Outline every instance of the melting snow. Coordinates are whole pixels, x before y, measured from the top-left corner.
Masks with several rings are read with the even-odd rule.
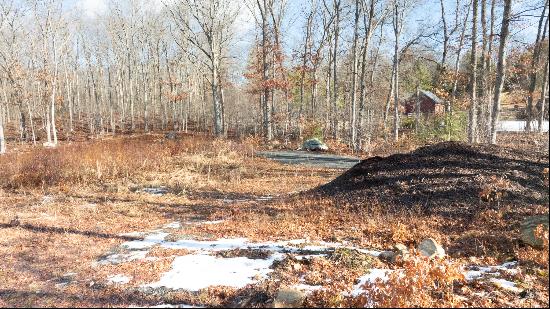
[[[387,281],[388,279],[387,275],[394,270],[384,269],[371,269],[368,274],[365,275],[359,278],[359,283],[354,286],[352,292],[351,291],[351,296],[358,296],[363,293],[366,292],[363,288],[363,286],[367,283],[374,283],[379,279],[383,281]]]
[[[130,282],[132,278],[124,275],[119,274],[117,275],[109,276],[107,279],[110,284],[126,284]]]
[[[264,278],[271,270],[269,268],[275,260],[284,258],[282,254],[275,254],[267,260],[257,259],[253,260],[245,257],[227,258],[220,258],[213,256],[200,254],[198,255],[189,255],[177,257],[174,261],[171,270],[163,275],[159,282],[143,286],[155,288],[164,287],[171,289],[184,289],[190,291],[195,291],[212,286],[228,286],[237,288],[241,288],[256,281],[260,278]]]
[[[311,292],[313,292],[317,290],[321,290],[325,287],[318,285],[312,285],[302,284],[298,284],[293,286],[292,287],[292,288],[298,290],[310,293]]]
[[[132,251],[128,253],[114,254],[107,256],[106,258],[99,261],[98,264],[102,265],[107,264],[118,264],[132,261],[145,259],[146,255],[147,255],[148,251]]]
[[[515,274],[519,271],[515,267],[517,266],[517,262],[508,262],[501,265],[495,266],[482,267],[476,266],[471,266],[473,270],[466,271],[464,275],[465,275],[466,280],[470,281],[473,280],[478,279],[486,275],[499,275],[502,271],[511,274]]]
[[[160,232],[154,232],[146,237],[142,240],[138,240],[127,242],[122,244],[122,247],[133,250],[140,249],[146,249],[152,247],[157,244],[164,242],[164,240],[169,234],[170,233]]]
[[[184,239],[176,241],[167,241],[166,237],[170,234],[163,230],[170,229],[176,229],[181,227],[180,222],[173,222],[163,226],[163,228],[146,233],[134,232],[121,235],[145,237],[144,239],[125,242],[120,247],[127,251],[123,253],[115,253],[100,261],[99,264],[115,264],[137,260],[147,259],[148,250],[155,246],[170,249],[183,249],[193,252],[192,254],[176,257],[172,263],[171,270],[163,274],[158,282],[143,285],[144,288],[157,288],[180,289],[195,291],[216,285],[240,288],[264,278],[272,271],[271,267],[274,261],[281,260],[285,257],[284,253],[293,253],[298,254],[298,258],[308,258],[325,255],[336,248],[346,248],[353,249],[376,256],[380,252],[346,246],[346,243],[315,242],[313,245],[308,239],[300,239],[288,241],[254,243],[245,238],[221,239],[210,241],[202,241],[190,239]],[[271,255],[268,259],[252,259],[245,257],[222,258],[214,256],[213,253],[232,249],[255,249],[268,251]],[[119,275],[108,277],[109,282],[123,284],[127,283],[132,279]],[[322,288],[322,286],[312,286],[301,284],[295,287],[310,292]],[[190,224],[218,224],[224,220],[187,223]]]
[[[160,304],[155,306],[145,307],[132,306],[129,308],[206,308],[204,307],[196,306],[184,304],[172,305],[174,304]]]
[[[128,232],[130,233],[125,233],[119,234],[119,236],[130,237],[142,237],[146,235],[148,233],[144,232]]]
[[[180,222],[176,222],[178,221],[174,222],[164,225],[163,228],[168,229],[180,229],[181,227],[181,226]]]
[[[212,225],[219,224],[225,222],[225,220],[216,220],[214,221],[205,221],[197,223],[195,224],[202,225]]]
[[[122,248],[127,249],[128,253],[115,253],[98,263],[111,263],[116,264],[141,259],[145,259],[149,249],[155,246],[170,249],[185,249],[193,254],[176,257],[173,262],[171,270],[163,274],[158,282],[143,285],[143,287],[155,288],[182,289],[190,291],[195,291],[212,286],[226,286],[241,288],[264,278],[270,273],[273,262],[284,258],[284,253],[296,253],[298,259],[309,258],[326,255],[336,248],[345,248],[354,250],[377,257],[381,251],[371,250],[353,247],[348,243],[316,242],[312,243],[307,239],[301,239],[286,241],[254,243],[245,238],[223,239],[208,241],[202,241],[190,239],[184,239],[176,241],[167,241],[166,237],[170,234],[161,229],[145,233],[137,232],[122,234],[126,236],[146,236],[143,240],[128,241],[122,244]],[[509,262],[501,265],[484,267],[476,266],[471,266],[463,271],[467,280],[474,280],[489,276],[489,281],[501,288],[516,292],[521,291],[514,283],[497,277],[501,273],[514,274],[518,272],[517,262]],[[356,296],[366,292],[362,287],[367,283],[374,283],[379,279],[387,282],[388,274],[396,270],[382,269],[372,269],[369,273],[359,278],[357,283],[347,295]],[[215,256],[216,252],[234,249],[256,249],[268,251],[271,255],[268,259],[252,259],[245,257],[224,258]],[[108,277],[109,282],[126,284],[132,279],[119,275]],[[322,286],[312,286],[301,283],[293,287],[308,292],[322,289]],[[173,222],[165,225],[163,229],[177,229],[183,225],[178,222]],[[224,220],[187,223],[185,224],[218,224]],[[182,308],[186,305],[159,305]]]
[[[491,282],[497,286],[503,289],[511,291],[517,293],[521,292],[522,290],[517,287],[515,283],[504,279],[491,278],[490,281]]]
[[[168,189],[164,187],[160,187],[156,188],[144,188],[139,191],[146,193],[153,195],[164,195],[168,193]]]

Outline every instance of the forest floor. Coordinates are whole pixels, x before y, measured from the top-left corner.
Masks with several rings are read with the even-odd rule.
[[[454,175],[450,164],[444,174],[430,162],[444,164],[445,160],[429,160],[437,157],[436,153],[420,149],[411,155],[422,158],[426,168],[422,177],[408,165],[418,161],[404,154],[417,148],[415,144],[379,145],[372,154],[384,157],[399,152],[401,156],[366,160],[357,166],[368,170],[359,181],[369,181],[369,172],[392,169],[384,177],[404,176],[413,179],[429,178],[427,183],[388,179],[383,186],[355,188],[346,181],[359,182],[357,178],[350,178],[340,169],[280,163],[257,155],[258,151],[274,151],[251,140],[237,142],[211,139],[203,136],[182,135],[176,140],[166,140],[163,135],[150,134],[62,144],[54,149],[20,147],[0,159],[0,307],[126,307],[130,306],[219,307],[300,305],[311,306],[431,306],[548,307],[548,243],[543,251],[527,247],[518,240],[520,219],[526,216],[548,213],[547,191],[548,136],[518,134],[502,136],[501,143],[510,148],[473,147],[465,156],[485,155],[468,166],[461,166],[463,175]],[[447,250],[448,258],[430,261],[412,253],[410,260],[390,262],[377,257],[400,242],[411,249],[428,236],[436,240]],[[458,209],[476,209],[465,217],[460,212],[426,211],[423,197],[430,192],[423,185],[438,186],[446,182],[456,190],[433,201],[442,204],[460,201]],[[484,184],[492,185],[493,180],[512,193],[500,200],[483,200]],[[472,174],[479,174],[479,187],[465,186]],[[452,148],[447,153],[462,149],[461,145],[441,144]],[[355,194],[338,195],[352,188]],[[509,182],[497,182],[506,175]]]

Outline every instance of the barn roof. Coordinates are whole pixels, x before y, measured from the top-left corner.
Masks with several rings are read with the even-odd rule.
[[[443,104],[443,100],[442,100],[434,94],[432,92],[424,90],[420,90],[420,93],[425,96],[432,100],[433,101],[438,104]]]

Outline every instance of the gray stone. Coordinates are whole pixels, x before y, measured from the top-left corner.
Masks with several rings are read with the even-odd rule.
[[[423,240],[419,245],[417,249],[422,255],[427,257],[430,258],[441,258],[445,257],[446,254],[444,249],[433,239],[432,238],[428,238],[428,239]]]
[[[274,308],[295,308],[302,307],[306,296],[303,292],[295,289],[289,288],[281,288],[278,292],[274,300],[273,304]]]
[[[407,260],[409,257],[409,252],[408,247],[402,244],[396,244],[393,249],[396,255],[395,258],[400,257],[404,260]]]
[[[549,224],[549,218],[548,214],[545,215],[531,216],[524,219],[520,226],[521,240],[525,243],[529,245],[540,249],[543,245],[543,241],[535,236],[535,230],[539,225],[543,225],[544,229],[548,232]]]
[[[170,140],[174,140],[178,139],[177,133],[175,132],[170,132],[166,134],[165,137],[165,138]]]
[[[378,258],[384,261],[388,262],[392,262],[395,260],[396,254],[395,252],[391,251],[382,251],[378,256]]]
[[[324,151],[328,150],[328,146],[322,142],[318,139],[317,138],[313,138],[313,139],[306,140],[303,144],[302,148],[305,150],[312,151]]]
[[[169,192],[167,188],[163,187],[152,187],[150,188],[145,188],[141,189],[141,193],[142,192],[154,195],[164,195],[168,193]]]
[[[385,251],[381,253],[378,257],[380,257],[378,258],[387,262],[394,263],[399,259],[403,261],[407,260],[409,257],[409,251],[407,247],[405,245],[401,244],[397,244],[393,246],[393,251]]]

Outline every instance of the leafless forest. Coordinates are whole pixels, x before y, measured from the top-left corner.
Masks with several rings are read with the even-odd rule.
[[[0,0],[0,307],[166,307],[170,308],[375,307],[549,307],[549,140],[548,136],[549,0]]]
[[[223,0],[106,1],[104,9],[87,14],[78,4],[67,1],[25,1],[7,0],[2,2],[0,20],[0,58],[2,97],[0,111],[0,138],[3,152],[10,141],[56,145],[59,139],[70,139],[77,131],[92,135],[144,132],[165,130],[209,132],[217,136],[240,136],[252,134],[271,140],[275,138],[294,139],[316,136],[340,140],[356,151],[368,150],[374,140],[380,138],[398,140],[402,130],[421,127],[419,118],[410,127],[403,123],[404,116],[399,104],[420,89],[429,90],[441,98],[446,112],[440,119],[446,123],[447,139],[496,142],[497,125],[503,105],[503,96],[509,94],[507,102],[524,108],[523,120],[543,120],[548,86],[548,3],[541,1],[401,1],[344,1],[310,0],[294,6],[283,0],[247,1],[240,3]],[[539,130],[535,122],[526,130]]]

